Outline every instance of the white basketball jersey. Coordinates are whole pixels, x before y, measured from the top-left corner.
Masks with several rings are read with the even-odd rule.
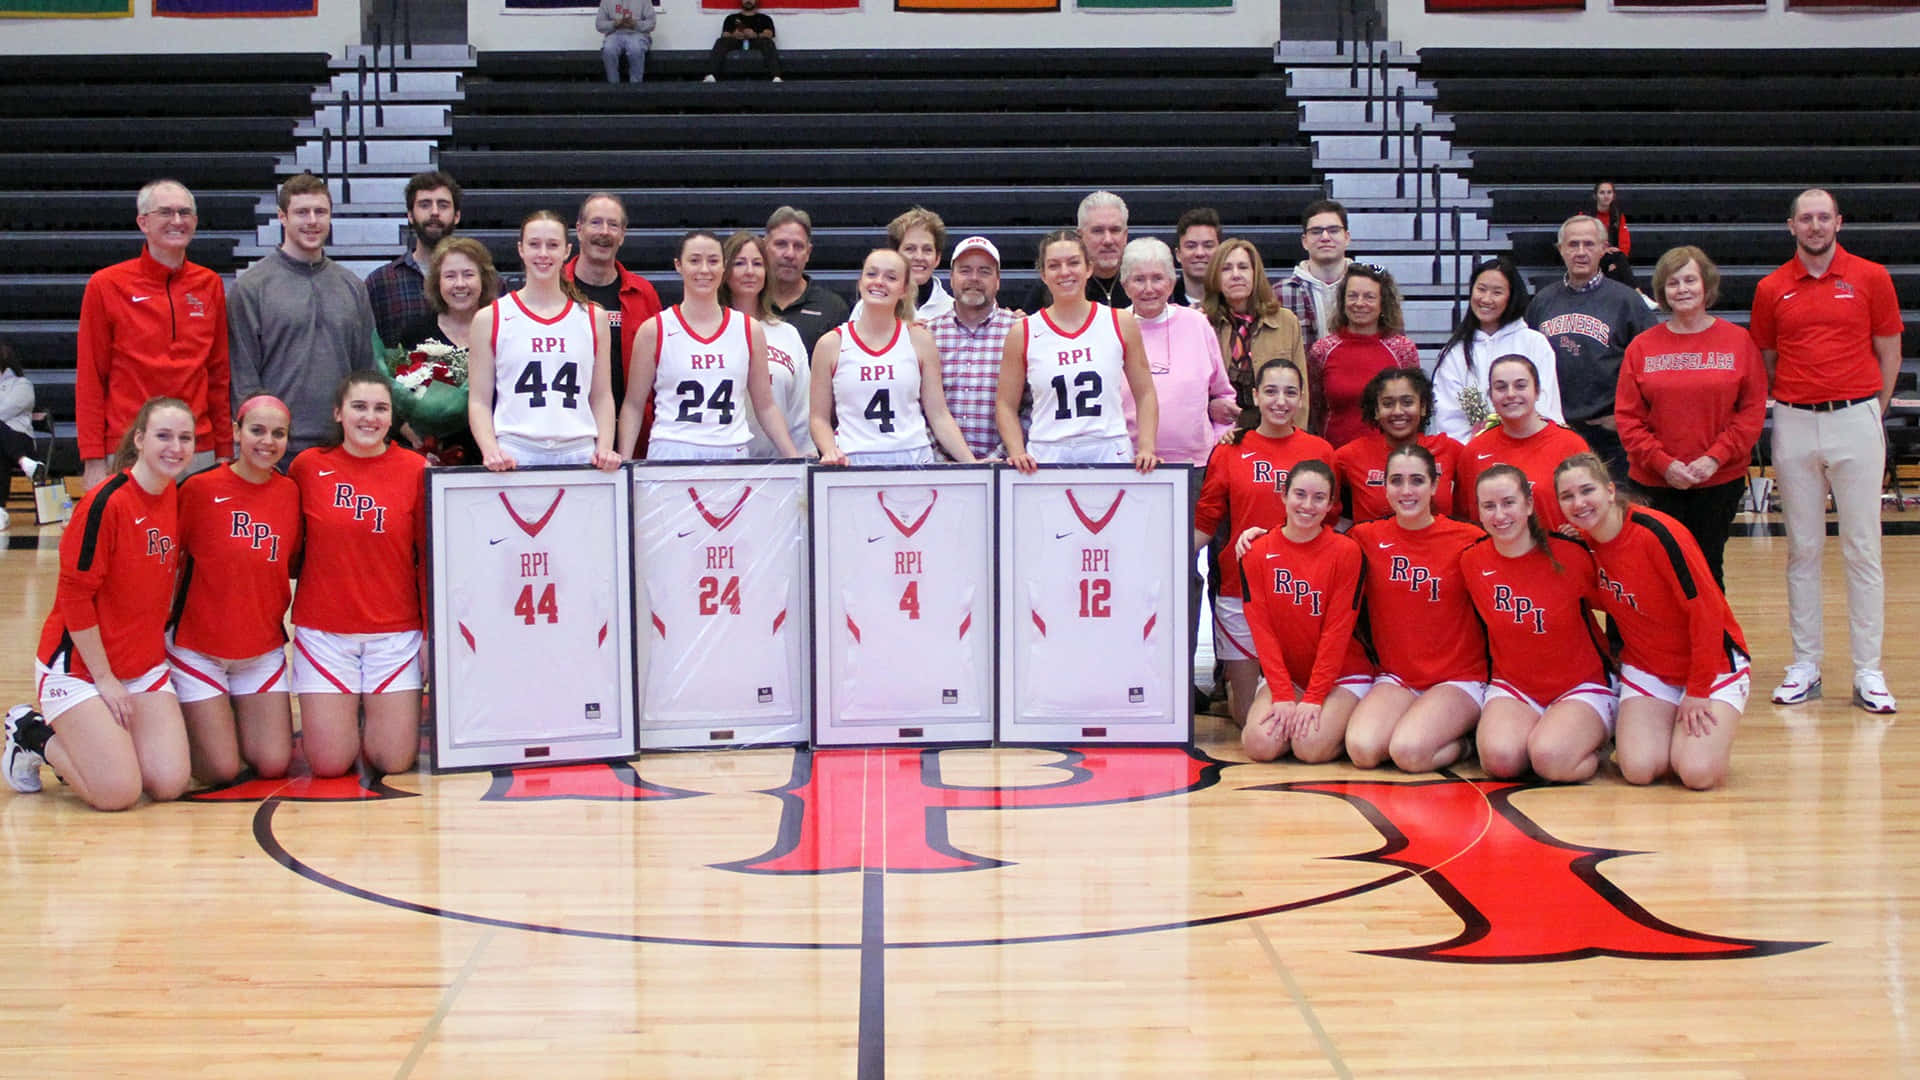
[[[536,441],[596,438],[597,427],[589,399],[597,351],[597,331],[590,306],[571,301],[553,319],[544,319],[527,310],[516,291],[496,301],[490,337],[495,358],[494,423],[496,432]]]
[[[811,368],[809,357],[797,328],[786,322],[765,323],[767,361],[773,399],[785,420],[790,437],[801,455],[806,456],[814,450],[809,425],[810,416]],[[746,418],[752,435],[748,457],[764,459],[777,457],[774,442],[761,430],[758,415],[749,407]]]
[[[700,727],[722,721],[798,719],[800,705],[788,659],[788,636],[799,613],[790,612],[792,535],[771,523],[779,505],[747,482],[731,482],[702,487],[659,481],[645,486],[640,497],[651,509],[642,518],[641,555],[648,619],[639,629],[651,639],[642,722],[648,728]]]
[[[840,350],[832,378],[837,426],[835,442],[842,452],[892,452],[918,450],[929,446],[928,430],[920,404],[921,374],[918,358],[905,323],[897,323],[893,339],[878,348],[871,348],[859,338],[851,321],[840,328]]]
[[[866,542],[836,553],[836,559],[849,564],[841,575],[844,624],[834,630],[847,634],[846,660],[837,697],[838,715],[848,721],[885,723],[906,720],[980,720],[992,687],[978,673],[973,658],[980,634],[991,632],[978,605],[978,588],[965,568],[979,561],[969,554],[970,536],[947,522],[953,514],[942,515],[937,489],[884,489],[861,501],[854,524]]]
[[[1120,335],[1117,310],[1095,303],[1086,323],[1070,333],[1054,325],[1045,310],[1021,321],[1026,333],[1027,376],[1033,400],[1029,441],[1054,442],[1073,439],[1103,439],[1128,435],[1120,391],[1125,381],[1123,340]]]
[[[1166,595],[1165,560],[1156,560],[1146,508],[1118,487],[1089,486],[1051,494],[1039,517],[1043,534],[1023,542],[1042,549],[1025,581],[1028,626],[1021,627],[1030,651],[1017,701],[1026,717],[1121,718],[1159,714],[1165,707],[1164,676],[1169,635],[1161,598]]]
[[[511,491],[479,492],[449,520],[448,536],[464,537],[448,574],[449,611],[455,622],[451,686],[460,696],[456,737],[460,743],[615,735],[619,730],[621,663],[611,622],[617,610],[606,586],[614,553],[613,536],[603,523],[612,517],[610,487],[520,487]]]
[[[655,383],[655,417],[650,438],[709,447],[744,446],[751,438],[746,419],[752,410],[748,389],[751,319],[738,312],[723,308],[721,325],[710,338],[702,338],[686,324],[678,304],[656,317],[658,332]]]

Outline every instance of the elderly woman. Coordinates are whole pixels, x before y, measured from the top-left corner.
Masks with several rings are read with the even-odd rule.
[[[1157,238],[1131,240],[1123,250],[1120,277],[1140,326],[1159,405],[1157,450],[1165,461],[1204,467],[1218,436],[1233,425],[1239,411],[1234,389],[1227,377],[1218,338],[1205,316],[1194,309],[1169,305],[1178,277],[1171,249]],[[1137,435],[1136,409],[1131,391],[1123,386],[1122,397],[1130,434]]]
[[[1259,422],[1254,400],[1257,373],[1269,359],[1289,359],[1304,374],[1307,370],[1305,345],[1298,319],[1275,296],[1256,248],[1246,239],[1234,238],[1220,242],[1207,271],[1202,309],[1217,333],[1228,376],[1247,427]],[[1317,394],[1318,386],[1309,378],[1301,388],[1303,406]]]
[[[1714,262],[1698,247],[1681,246],[1664,253],[1652,275],[1655,296],[1669,319],[1635,337],[1627,348],[1616,389],[1615,416],[1630,466],[1630,479],[1641,488],[1649,505],[1681,523],[1694,536],[1717,583],[1724,589],[1723,554],[1733,517],[1746,490],[1747,466],[1764,427],[1767,386],[1762,356],[1745,328],[1710,314],[1718,297],[1720,274]]]

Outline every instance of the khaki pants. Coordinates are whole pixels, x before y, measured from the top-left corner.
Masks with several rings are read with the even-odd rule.
[[[1828,491],[1833,495],[1843,556],[1846,564],[1851,655],[1855,672],[1880,670],[1884,612],[1884,581],[1881,560],[1881,495],[1885,464],[1884,430],[1879,402],[1871,401],[1830,412],[1815,412],[1776,404],[1773,410],[1772,457],[1788,542],[1787,587],[1793,662],[1819,666],[1823,657],[1821,556],[1826,535],[1825,508]]]

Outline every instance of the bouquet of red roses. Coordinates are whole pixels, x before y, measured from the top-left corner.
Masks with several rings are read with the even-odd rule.
[[[467,428],[468,382],[467,349],[436,341],[427,341],[409,350],[397,348],[389,350],[384,358],[384,367],[395,388],[394,400],[396,425],[406,424],[422,437],[441,438]]]

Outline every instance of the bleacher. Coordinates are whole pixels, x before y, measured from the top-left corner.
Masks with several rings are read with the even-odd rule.
[[[75,330],[86,280],[96,269],[135,256],[141,248],[132,193],[148,180],[171,175],[194,190],[200,215],[191,258],[225,274],[239,269],[233,249],[254,235],[257,208],[274,190],[276,157],[291,145],[294,126],[312,113],[312,88],[327,77],[325,55],[14,56],[0,70],[0,286],[9,300],[0,316],[0,337],[12,344],[35,384],[38,405],[52,413],[60,439],[55,472],[77,470],[72,441]]]
[[[1722,269],[1720,314],[1744,324],[1756,283],[1793,253],[1785,227],[1791,197],[1810,185],[1833,190],[1847,221],[1839,239],[1850,251],[1889,265],[1907,318],[1906,355],[1920,355],[1920,184],[1920,49],[1850,49],[1842,66],[1820,50],[1581,50],[1576,64],[1560,49],[1430,49],[1422,51],[1420,74],[1436,87],[1435,109],[1451,115],[1454,146],[1471,152],[1474,190],[1492,201],[1491,223],[1511,240],[1516,259],[1537,284],[1559,273],[1554,233],[1560,221],[1589,202],[1593,182],[1613,180],[1632,231],[1633,263],[1644,286],[1660,253],[1678,244],[1694,244],[1708,253]]]
[[[1236,231],[1276,254],[1297,250],[1297,213],[1320,192],[1308,148],[1269,49],[1184,51],[841,51],[784,53],[789,80],[776,89],[752,77],[706,85],[707,53],[650,53],[645,89],[604,85],[593,53],[482,54],[452,120],[453,137],[440,162],[468,188],[462,231],[480,237],[504,266],[515,267],[514,233],[525,212],[545,206],[570,217],[583,195],[599,187],[621,192],[629,202],[630,230],[621,261],[652,278],[669,302],[679,290],[670,268],[679,235],[688,228],[761,228],[772,209],[788,203],[809,210],[816,227],[810,273],[837,289],[849,286],[866,251],[884,241],[884,223],[912,204],[926,205],[944,216],[952,239],[981,232],[1003,249],[1003,297],[1017,304],[1033,282],[1032,251],[1042,231],[1071,224],[1079,199],[1096,186],[1114,189],[1129,202],[1135,234],[1170,239],[1174,218],[1196,204],[1216,206]]]

